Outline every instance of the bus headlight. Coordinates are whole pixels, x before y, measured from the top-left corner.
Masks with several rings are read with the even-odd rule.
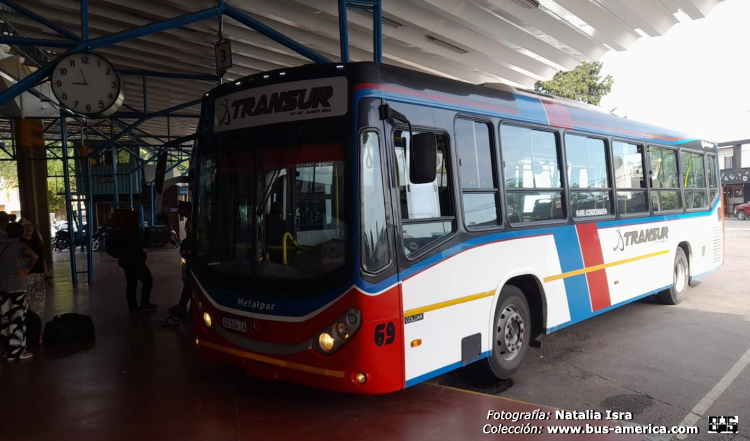
[[[333,338],[330,334],[324,332],[320,334],[318,341],[321,348],[322,349],[327,352],[330,352],[334,347],[335,342]]]
[[[320,352],[327,354],[332,354],[338,350],[348,341],[349,341],[359,328],[361,324],[361,313],[358,309],[351,308],[344,314],[325,329],[318,334],[314,340],[313,347]]]
[[[211,316],[208,312],[204,312],[203,316],[203,320],[207,328],[211,329],[212,327],[212,320]]]

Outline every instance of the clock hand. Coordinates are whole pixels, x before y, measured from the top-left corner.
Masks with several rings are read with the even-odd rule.
[[[85,78],[85,77],[84,73],[82,69],[80,69],[84,82],[84,85],[87,85],[88,84]]]

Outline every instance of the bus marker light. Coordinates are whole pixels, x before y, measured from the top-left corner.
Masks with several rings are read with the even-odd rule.
[[[338,335],[343,339],[348,339],[349,337],[349,332],[348,328],[345,323],[341,322],[339,322],[336,326],[336,330]]]
[[[198,338],[195,339],[196,346],[199,346],[200,344],[200,342]]]
[[[422,343],[422,339],[416,339],[411,341],[411,347],[417,347],[421,345]]]
[[[212,328],[212,319],[209,313],[208,312],[204,312],[203,317],[204,322],[207,328]]]
[[[333,337],[329,334],[324,332],[320,334],[319,339],[319,343],[321,348],[325,351],[330,351],[333,349],[334,345],[334,341]]]
[[[361,372],[357,372],[354,376],[354,381],[358,384],[363,384],[366,382],[367,378],[366,374]]]

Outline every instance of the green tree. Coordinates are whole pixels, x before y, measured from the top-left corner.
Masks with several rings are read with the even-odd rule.
[[[587,63],[589,62],[583,62],[574,69],[568,72],[560,71],[550,81],[538,82],[534,85],[534,90],[540,92],[574,100],[595,105],[599,105],[602,97],[610,92],[614,81],[611,75],[602,78],[601,74],[602,62]]]
[[[3,159],[0,162],[0,188],[9,188],[18,187],[17,161],[13,161],[5,160],[11,158],[4,152],[0,151],[0,159]]]

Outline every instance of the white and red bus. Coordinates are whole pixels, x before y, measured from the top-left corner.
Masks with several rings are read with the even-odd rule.
[[[311,65],[255,75],[217,87],[204,97],[198,137],[191,165],[194,211],[195,254],[191,264],[197,344],[207,356],[240,366],[253,376],[280,379],[332,390],[361,393],[382,393],[401,389],[485,358],[500,379],[512,375],[541,336],[650,295],[667,304],[678,304],[685,296],[692,280],[718,268],[723,261],[723,231],[716,144],[665,129],[612,116],[554,98],[500,86],[482,87],[380,64],[352,63]]]

